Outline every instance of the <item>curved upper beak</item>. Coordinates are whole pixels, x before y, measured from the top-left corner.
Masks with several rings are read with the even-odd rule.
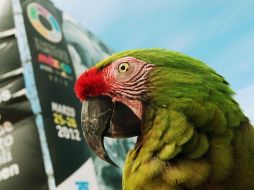
[[[90,147],[95,153],[99,157],[104,160],[113,165],[116,166],[116,165],[110,158],[106,152],[104,146],[103,142],[104,136],[115,138],[124,138],[129,137],[136,136],[140,135],[140,126],[141,122],[139,118],[134,114],[130,108],[124,104],[119,102],[113,103],[111,98],[107,96],[98,96],[96,97],[89,97],[89,99],[83,103],[81,118],[81,123],[83,130],[85,139]]]

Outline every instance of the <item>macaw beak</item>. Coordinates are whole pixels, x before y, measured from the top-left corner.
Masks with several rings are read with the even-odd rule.
[[[121,102],[117,102],[113,103],[111,98],[107,96],[98,96],[96,97],[89,97],[88,100],[83,103],[81,118],[81,122],[84,134],[86,141],[92,150],[97,156],[111,164],[117,167],[117,166],[110,158],[105,150],[103,140],[105,136],[113,138],[124,138],[136,136],[140,135],[140,128],[141,122],[139,118],[134,114],[130,108]]]

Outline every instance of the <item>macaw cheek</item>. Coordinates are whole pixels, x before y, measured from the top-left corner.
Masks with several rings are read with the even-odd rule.
[[[116,166],[110,158],[106,152],[104,146],[103,142],[104,136],[115,138],[119,138],[130,137],[140,135],[140,121],[136,115],[125,105],[119,102],[113,103],[111,98],[107,96],[99,96],[97,97],[91,97],[83,103],[81,119],[82,119],[81,123],[83,128],[84,136],[88,144],[92,150],[97,156],[111,164]]]

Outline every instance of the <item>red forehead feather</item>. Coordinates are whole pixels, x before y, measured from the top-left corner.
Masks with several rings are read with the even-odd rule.
[[[92,68],[86,71],[82,74],[80,75],[75,84],[74,89],[75,92],[77,97],[82,101],[86,99],[87,99],[88,96],[96,96],[101,95],[105,92],[106,92],[108,88],[106,83],[103,78],[103,72],[98,70],[96,67],[92,67]]]

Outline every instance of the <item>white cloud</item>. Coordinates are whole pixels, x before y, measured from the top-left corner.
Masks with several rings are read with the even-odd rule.
[[[241,107],[246,115],[247,115],[254,125],[254,122],[254,90],[254,85],[253,85],[246,87],[238,91],[236,97],[235,97],[238,102],[241,106]]]
[[[223,54],[223,58],[226,59],[228,60],[226,61],[233,61],[237,59],[238,62],[239,60],[239,64],[243,64],[243,58],[245,62],[246,60],[251,63],[249,63],[247,64],[253,63],[251,58],[253,58],[254,39],[253,34],[254,36],[254,30],[252,29],[253,30],[249,30],[249,32],[244,34],[244,35],[235,40],[231,42],[230,46],[222,52]],[[231,62],[227,63],[230,64],[231,64]],[[231,56],[234,55],[236,56]]]
[[[217,14],[213,17],[209,17],[209,19],[206,23],[202,23],[204,27],[203,28],[202,34],[202,38],[206,40],[209,39],[217,37],[228,33],[228,34],[232,33],[232,30],[236,30],[234,28],[236,25],[236,23],[239,23],[242,18],[242,11],[241,9],[236,7],[236,6],[230,6],[224,9],[223,12],[221,12]]]
[[[167,48],[170,49],[177,51],[183,52],[188,50],[192,48],[196,43],[199,36],[199,31],[194,27],[190,27],[187,32],[185,31],[177,31],[176,33],[172,33],[165,39],[164,37],[163,41],[158,42]]]
[[[234,90],[235,89],[243,88],[245,86],[252,85],[254,80],[253,75],[254,56],[253,52],[254,46],[254,30],[252,29],[237,38],[233,39],[222,49],[214,55],[210,61],[214,66],[217,66],[217,68],[220,72],[232,86]],[[254,98],[254,94],[253,95]]]
[[[184,22],[177,26],[174,30],[170,31],[170,34],[161,40],[160,42],[164,47],[166,45],[167,48],[179,51],[191,51],[191,49],[198,45],[203,44],[217,38],[231,30],[235,23],[237,19],[239,12],[233,11],[230,9],[224,12],[214,15],[214,17],[210,17],[204,14],[204,18],[194,17],[191,21],[191,18],[188,22]],[[190,12],[190,8],[185,11]],[[204,19],[206,21],[199,22]]]

